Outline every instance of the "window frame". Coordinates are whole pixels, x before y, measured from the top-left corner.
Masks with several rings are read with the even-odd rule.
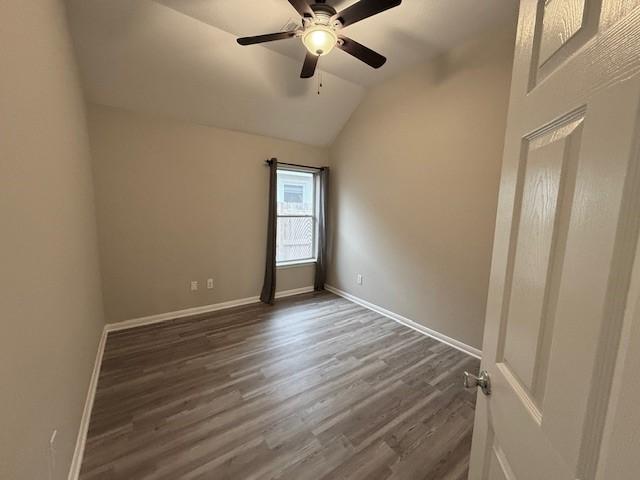
[[[276,261],[276,268],[287,268],[312,264],[317,263],[318,245],[317,247],[318,225],[317,217],[318,207],[318,174],[317,170],[312,168],[298,167],[283,165],[278,165],[276,175],[276,184],[278,187],[278,178],[277,173],[281,171],[286,172],[302,172],[312,174],[312,183],[313,187],[312,194],[312,214],[288,214],[280,215],[276,208],[276,230],[277,232],[279,218],[312,218],[312,257],[286,261]],[[276,241],[276,252],[277,250],[277,239]]]

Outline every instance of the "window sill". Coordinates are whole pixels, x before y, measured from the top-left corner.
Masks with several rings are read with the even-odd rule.
[[[283,269],[303,266],[307,265],[314,264],[316,263],[316,259],[305,259],[307,260],[302,260],[286,262],[281,262],[276,264],[276,268],[279,269]]]

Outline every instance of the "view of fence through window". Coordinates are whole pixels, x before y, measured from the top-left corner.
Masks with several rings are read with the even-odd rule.
[[[277,263],[311,259],[315,258],[315,188],[314,175],[307,172],[279,169],[277,173],[277,226],[276,259]]]

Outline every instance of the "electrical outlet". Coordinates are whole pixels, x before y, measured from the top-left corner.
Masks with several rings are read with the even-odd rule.
[[[213,289],[214,287],[213,278],[209,278],[208,280],[207,278],[207,289]]]
[[[363,278],[362,274],[357,274],[357,283],[358,285],[362,285],[363,283]]]
[[[197,291],[199,287],[199,285],[198,281],[191,281],[190,286],[190,290],[193,292]]]

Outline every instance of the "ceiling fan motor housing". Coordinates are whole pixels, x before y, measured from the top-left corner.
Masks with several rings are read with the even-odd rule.
[[[331,20],[337,13],[335,9],[331,6],[325,3],[316,3],[310,6],[314,13],[315,18],[306,18],[307,22],[311,24],[319,24],[329,26],[335,29],[343,27],[339,19]]]
[[[316,16],[320,14],[324,14],[328,16],[329,18],[336,14],[337,13],[335,9],[331,6],[325,3],[316,3],[312,5],[310,5],[310,6]]]

